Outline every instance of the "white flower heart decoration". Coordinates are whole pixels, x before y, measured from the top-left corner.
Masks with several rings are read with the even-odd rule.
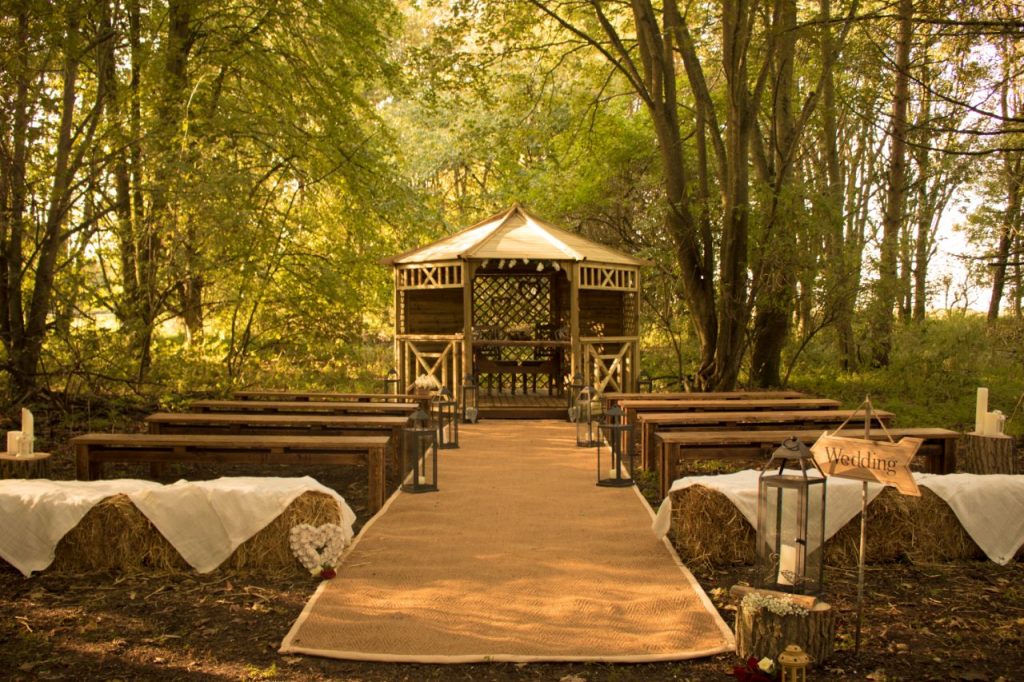
[[[314,576],[319,574],[323,568],[334,566],[351,539],[351,531],[337,524],[326,524],[319,527],[315,527],[309,524],[300,524],[293,527],[290,532],[290,546],[294,554],[301,564]]]

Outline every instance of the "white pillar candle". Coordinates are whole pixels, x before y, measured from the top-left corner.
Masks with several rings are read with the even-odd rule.
[[[986,418],[986,426],[985,435],[993,436],[1002,434],[1003,427],[1005,419],[1001,411],[997,410],[992,412],[988,412]]]
[[[34,419],[32,413],[27,408],[22,408],[21,413],[21,423],[22,427],[21,432],[21,446],[20,450],[21,454],[26,456],[32,454],[34,450]]]
[[[784,585],[793,585],[793,577],[796,577],[797,567],[797,546],[784,543],[780,545],[779,568],[777,583]]]
[[[987,425],[988,399],[988,388],[977,388],[976,419],[975,432],[979,434],[984,434]]]
[[[20,441],[21,431],[9,431],[7,434],[7,439],[6,452],[16,456],[20,454],[21,448]]]

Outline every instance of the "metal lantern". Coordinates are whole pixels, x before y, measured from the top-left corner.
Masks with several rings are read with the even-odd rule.
[[[584,387],[583,378],[581,374],[577,373],[572,376],[569,392],[567,390],[567,408],[569,416],[569,422],[577,422],[575,407],[575,402],[580,392]]]
[[[439,448],[444,449],[458,448],[458,404],[448,387],[443,387],[436,395],[431,398],[431,404],[434,422],[437,430],[437,443]]]
[[[597,485],[605,487],[627,487],[633,485],[633,426],[625,421],[621,408],[616,404],[605,414],[603,422],[599,427],[600,435],[597,444]],[[605,464],[611,468],[606,471],[602,462],[602,441],[606,441],[609,451],[609,461]],[[624,460],[629,473],[623,478],[622,471]]]
[[[757,537],[757,582],[761,587],[799,594],[817,594],[822,590],[826,492],[825,477],[808,448],[797,437],[790,437],[776,450],[759,477]]]
[[[651,393],[653,390],[653,380],[647,372],[643,371],[639,374],[638,383],[638,389],[640,392]]]
[[[399,378],[395,368],[391,368],[383,380],[384,392],[386,394],[399,394]]]
[[[429,415],[420,408],[411,417],[411,426],[404,429],[402,456],[402,481],[401,488],[404,492],[415,493],[438,491],[437,480],[438,458],[437,433],[430,423]]]
[[[780,675],[779,682],[806,682],[806,672],[812,660],[810,656],[803,651],[799,645],[792,644],[787,646],[785,650],[779,654],[778,661],[780,668]]]
[[[576,397],[575,403],[571,410],[571,415],[576,425],[576,442],[578,447],[593,447],[597,444],[599,435],[594,420],[594,403],[595,389],[589,386],[582,389]]]
[[[461,410],[463,423],[476,423],[479,417],[478,397],[479,393],[478,387],[474,374],[465,374],[461,388],[462,392],[462,399]]]

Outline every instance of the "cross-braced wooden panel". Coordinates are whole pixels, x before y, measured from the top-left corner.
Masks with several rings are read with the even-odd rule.
[[[474,279],[473,314],[474,325],[478,328],[495,328],[508,332],[517,328],[528,328],[531,333],[536,326],[551,323],[551,279],[545,276],[503,276],[479,275]]]
[[[421,289],[462,288],[462,264],[450,264],[432,265],[428,264],[398,269],[398,289]]]
[[[628,268],[599,265],[581,265],[580,270],[580,276],[579,289],[598,289],[628,291],[635,291],[638,287],[638,271],[634,268]]]

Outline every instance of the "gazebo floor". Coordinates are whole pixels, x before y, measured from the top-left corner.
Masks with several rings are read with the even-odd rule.
[[[485,391],[481,392],[478,401],[481,419],[567,419],[566,397],[557,395],[548,395],[546,390],[535,393],[523,393],[495,392],[490,395]]]

